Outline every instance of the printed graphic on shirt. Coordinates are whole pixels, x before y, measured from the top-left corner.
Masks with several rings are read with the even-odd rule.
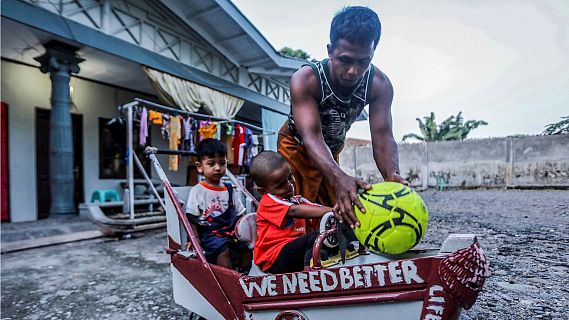
[[[219,216],[227,210],[229,206],[229,194],[226,187],[213,187],[209,186],[202,181],[191,189],[188,198],[186,212],[198,217],[203,221],[212,222],[214,218]],[[233,202],[238,216],[246,212],[246,210],[239,197],[238,192],[233,192]]]

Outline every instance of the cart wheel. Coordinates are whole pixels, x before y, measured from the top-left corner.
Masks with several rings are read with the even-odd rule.
[[[320,225],[320,233],[337,227],[337,220],[332,212],[328,212],[321,218]],[[333,234],[324,239],[323,243],[326,247],[331,248],[335,248],[338,244],[337,238],[336,234]]]

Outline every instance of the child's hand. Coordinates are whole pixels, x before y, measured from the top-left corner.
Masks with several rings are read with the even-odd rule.
[[[333,212],[334,210],[332,207],[322,206],[323,209],[327,210],[326,214],[328,212]]]

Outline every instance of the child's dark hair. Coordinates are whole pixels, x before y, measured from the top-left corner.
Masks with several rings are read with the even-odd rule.
[[[330,43],[333,49],[339,39],[343,39],[353,44],[361,46],[368,46],[373,40],[374,49],[377,47],[381,33],[381,24],[378,15],[372,10],[366,7],[358,6],[348,6],[336,13],[331,23],[330,36]]]
[[[286,161],[284,157],[273,151],[267,150],[263,151],[253,158],[249,170],[250,174],[257,186],[261,187],[265,187],[267,182],[267,178],[270,174],[272,172],[280,168]]]
[[[225,144],[219,140],[211,138],[207,138],[198,143],[195,149],[197,155],[198,161],[201,161],[204,156],[211,157],[220,156],[227,157],[227,148]]]

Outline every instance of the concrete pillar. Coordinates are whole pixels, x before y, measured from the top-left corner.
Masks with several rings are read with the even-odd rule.
[[[47,52],[33,59],[41,63],[40,70],[44,73],[49,73],[52,82],[50,128],[50,145],[49,150],[51,201],[50,214],[67,214],[76,213],[76,209],[74,204],[73,153],[72,125],[70,112],[69,91],[70,74],[79,72],[79,64],[85,60],[75,53],[79,48],[57,41],[51,41],[43,45]]]

